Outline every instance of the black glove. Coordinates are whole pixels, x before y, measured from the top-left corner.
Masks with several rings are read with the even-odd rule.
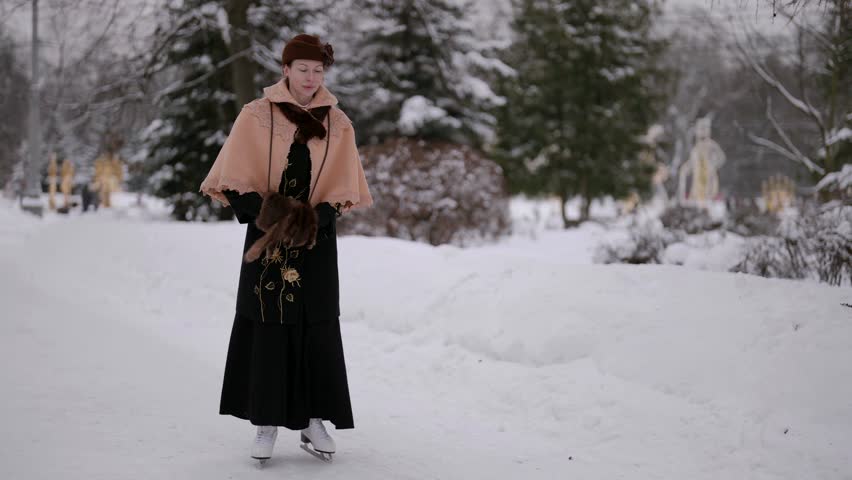
[[[239,223],[244,224],[253,222],[257,217],[260,211],[263,201],[262,196],[256,192],[250,192],[243,194],[230,190],[224,190],[223,192],[236,216]]]
[[[336,219],[341,215],[333,206],[326,202],[318,204],[315,208],[318,215],[318,225],[317,242],[336,236]]]
[[[318,217],[318,225],[320,229],[330,226],[333,221],[335,221],[338,214],[337,210],[327,202],[322,202],[315,207]]]

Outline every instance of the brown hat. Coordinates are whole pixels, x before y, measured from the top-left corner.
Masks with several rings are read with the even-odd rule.
[[[289,41],[284,48],[282,56],[282,64],[287,65],[294,60],[298,59],[313,60],[322,62],[325,67],[331,66],[334,62],[333,53],[333,47],[329,44],[323,44],[317,36],[305,34],[299,34]]]

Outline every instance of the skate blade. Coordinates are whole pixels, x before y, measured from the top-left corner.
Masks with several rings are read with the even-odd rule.
[[[333,463],[333,454],[329,453],[321,452],[317,451],[312,448],[307,446],[307,444],[303,443],[300,446],[303,450],[317,458],[325,462],[329,463]]]
[[[266,462],[272,457],[264,457],[266,458],[258,457],[252,457],[253,459],[258,460],[257,468],[261,468],[261,469],[265,466]]]

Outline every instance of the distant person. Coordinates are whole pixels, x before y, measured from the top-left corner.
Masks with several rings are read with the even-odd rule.
[[[81,192],[82,211],[86,213],[91,205],[92,207],[93,193],[89,187],[89,183],[85,182],[82,187]]]
[[[323,84],[325,72],[334,62],[332,47],[314,36],[301,34],[288,41],[282,53],[282,80],[264,89],[264,96],[245,105],[235,121],[230,134],[201,187],[202,192],[233,208],[239,222],[247,224],[243,263],[240,274],[235,317],[225,366],[220,413],[243,418],[258,426],[251,454],[262,464],[271,457],[279,426],[299,431],[303,449],[329,462],[337,447],[322,423],[327,419],[338,429],[354,428],[339,322],[339,291],[335,218],[348,210],[373,204],[356,146],[353,128],[347,116],[337,107],[337,100]]]
[[[97,211],[100,204],[100,196],[97,188],[93,188],[89,181],[83,184],[81,191],[81,199],[83,212],[86,212],[90,207]]]

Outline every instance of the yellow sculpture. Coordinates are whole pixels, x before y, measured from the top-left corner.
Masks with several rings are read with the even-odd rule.
[[[683,199],[688,198],[700,206],[706,206],[708,202],[715,200],[719,197],[719,183],[718,170],[726,161],[725,155],[718,143],[710,138],[711,126],[711,119],[706,117],[699,120],[696,124],[696,142],[690,153],[689,160],[680,168],[679,185],[679,191]],[[687,196],[684,190],[686,178],[690,173],[692,177],[691,187]]]
[[[61,185],[60,187],[64,197],[64,208],[70,208],[70,197],[73,187],[73,181],[75,170],[73,163],[67,158],[62,162],[61,175]]]
[[[56,181],[57,183],[57,159],[55,153],[51,153],[49,160],[48,169],[49,204],[49,208],[52,210],[56,210],[56,204],[55,199],[57,188]]]
[[[766,211],[773,213],[777,213],[792,205],[795,198],[795,186],[792,180],[788,177],[778,174],[762,182],[762,197],[764,201]]]
[[[94,163],[95,173],[95,178],[94,183],[99,195],[100,201],[100,205],[104,207],[111,207],[111,199],[112,193],[119,191],[120,184],[123,180],[123,166],[119,157],[110,151],[97,158]]]

